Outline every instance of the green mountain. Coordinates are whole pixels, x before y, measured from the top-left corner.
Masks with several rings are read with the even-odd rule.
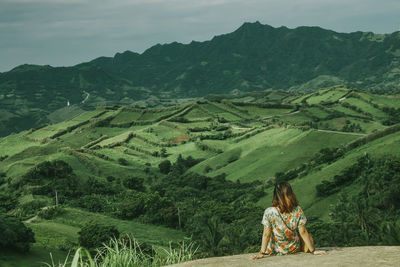
[[[226,97],[217,95],[183,104],[164,108],[146,108],[110,106],[88,111],[63,122],[10,135],[0,139],[0,210],[25,220],[40,212],[42,206],[53,206],[56,190],[60,202],[64,205],[61,212],[25,224],[34,230],[36,242],[27,258],[6,256],[0,259],[0,263],[23,260],[44,261],[49,250],[62,258],[67,253],[62,251],[76,246],[79,230],[90,220],[101,221],[115,226],[123,233],[130,233],[140,240],[152,245],[167,246],[169,241],[179,241],[190,235],[201,244],[204,255],[217,255],[257,250],[261,229],[259,224],[263,208],[270,205],[274,180],[290,180],[320,245],[377,244],[374,238],[363,242],[358,238],[366,233],[353,223],[347,228],[348,243],[341,238],[326,240],[335,232],[329,207],[335,206],[343,194],[354,196],[362,187],[359,180],[342,172],[354,169],[366,156],[372,162],[388,154],[391,158],[400,157],[399,97],[376,95],[340,86],[296,96],[282,91],[254,92]],[[208,240],[206,226],[220,237],[219,242]],[[390,214],[397,214],[398,209],[394,207]],[[376,197],[376,187],[369,194]],[[215,214],[219,219],[209,221]]]
[[[369,32],[339,33],[317,27],[300,27],[293,29],[282,27],[276,28],[256,22],[244,24],[234,32],[214,37],[209,41],[186,44],[174,43],[162,45],[158,44],[139,54],[129,51],[118,53],[113,58],[103,57],[71,67],[61,67],[22,65],[8,72],[0,73],[0,135],[40,126],[50,122],[58,122],[99,105],[112,105],[116,104],[149,106],[153,107],[177,104],[176,98],[201,97],[210,94],[220,94],[266,90],[312,91],[324,87],[341,84],[377,92],[398,92],[398,85],[400,77],[400,33],[384,34],[376,34]],[[66,109],[68,101],[73,109]]]

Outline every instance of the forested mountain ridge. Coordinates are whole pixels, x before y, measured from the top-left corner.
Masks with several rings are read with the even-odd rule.
[[[132,104],[141,100],[147,100],[143,105],[158,106],[167,104],[162,100],[203,96],[210,94],[256,91],[268,89],[280,89],[294,91],[312,91],[322,87],[338,84],[346,84],[353,87],[381,92],[399,92],[398,83],[400,79],[400,32],[381,35],[368,32],[340,33],[316,27],[300,27],[293,29],[282,27],[276,28],[256,22],[245,23],[234,32],[217,36],[206,42],[192,42],[188,44],[173,43],[153,46],[141,54],[128,51],[117,54],[113,57],[101,57],[89,62],[70,67],[61,67],[22,65],[8,72],[0,73],[0,123],[3,129],[9,129],[0,135],[70,118],[62,110],[55,115],[51,113],[65,107],[68,101],[77,108],[88,108],[92,106],[109,104]]]

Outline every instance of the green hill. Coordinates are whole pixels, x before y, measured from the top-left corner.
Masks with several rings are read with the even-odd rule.
[[[39,211],[24,211],[25,204],[40,202],[42,206],[53,205],[54,193],[47,187],[53,182],[43,173],[33,171],[43,162],[61,160],[70,166],[84,194],[78,197],[67,190],[70,180],[60,180],[60,199],[66,206],[63,214],[51,220],[39,219],[29,224],[36,235],[37,241],[32,250],[43,256],[42,250],[58,250],[77,243],[77,233],[84,223],[92,219],[115,225],[121,232],[132,233],[140,240],[154,245],[165,246],[171,241],[183,240],[191,231],[196,236],[202,233],[177,226],[177,220],[189,216],[181,224],[194,225],[190,215],[197,207],[206,210],[215,208],[213,201],[220,198],[233,203],[243,216],[254,216],[248,224],[250,228],[254,228],[254,220],[271,201],[273,182],[282,177],[289,177],[305,213],[311,218],[319,217],[324,222],[331,222],[329,206],[335,204],[342,192],[356,193],[360,186],[353,182],[324,197],[319,196],[316,187],[324,181],[334,181],[334,177],[356,163],[359,158],[367,154],[374,158],[387,154],[399,157],[400,133],[396,113],[400,104],[400,97],[374,95],[346,87],[332,87],[304,95],[292,96],[283,92],[257,92],[225,98],[213,95],[205,99],[174,106],[161,108],[144,108],[121,106],[99,107],[59,123],[10,135],[0,139],[0,194],[11,192],[10,198],[15,197],[15,207],[7,212],[25,220]],[[135,206],[140,200],[148,205],[144,210],[155,209],[163,219],[157,220],[146,214],[140,216],[130,215],[130,208]],[[329,153],[341,150],[343,154],[328,162],[319,162],[318,157],[324,150]],[[160,164],[168,160],[172,163],[171,172],[165,175]],[[214,212],[221,215],[230,214],[229,207],[221,205]],[[199,211],[194,215],[199,221],[210,216]],[[209,190],[210,196],[201,195],[200,190]],[[244,200],[249,206],[240,207]],[[232,225],[240,222],[240,217]]]
[[[233,32],[214,37],[208,41],[185,44],[175,43],[153,46],[141,54],[128,51],[117,54],[113,57],[101,57],[88,62],[69,67],[59,67],[28,65],[21,65],[8,72],[0,73],[0,136],[68,119],[84,110],[91,109],[99,105],[134,105],[154,107],[178,104],[188,98],[201,97],[211,94],[224,94],[257,91],[269,89],[275,90],[280,89],[295,92],[307,92],[334,85],[343,84],[376,92],[398,92],[400,61],[400,32],[382,35],[366,32],[340,33],[316,27],[300,27],[293,29],[282,27],[276,28],[256,22],[246,23]],[[74,110],[66,109],[68,101]],[[319,99],[310,99],[311,103]]]

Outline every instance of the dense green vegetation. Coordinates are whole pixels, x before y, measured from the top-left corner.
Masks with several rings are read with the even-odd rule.
[[[157,107],[181,103],[193,97],[203,97],[210,94],[223,94],[282,89],[294,92],[308,92],[333,85],[344,84],[376,92],[394,93],[398,91],[400,55],[400,36],[398,31],[391,34],[379,35],[369,32],[340,33],[316,27],[300,27],[293,29],[282,27],[276,28],[256,22],[244,24],[232,33],[216,36],[209,41],[186,44],[174,43],[162,45],[158,44],[140,54],[128,51],[117,54],[113,57],[102,57],[71,67],[59,67],[28,65],[22,65],[0,75],[0,137],[10,133],[37,127],[71,118],[86,110],[101,105],[131,105]],[[337,100],[341,92],[335,92],[326,96],[326,101]],[[306,102],[313,104],[321,102],[320,97],[312,97]],[[269,100],[274,100],[280,93],[269,95]]]
[[[7,216],[0,213],[0,232],[1,236],[0,247],[3,250],[11,249],[15,249],[22,252],[28,252],[30,247],[30,243],[35,242],[34,235],[31,229],[26,227],[25,225],[16,218]]]
[[[397,203],[398,181],[400,127],[394,120],[400,98],[368,94],[346,87],[333,87],[304,95],[295,96],[280,92],[257,92],[227,97],[213,95],[209,98],[167,108],[144,109],[129,107],[101,107],[60,123],[0,138],[0,209],[5,218],[12,217],[20,232],[25,234],[26,246],[31,248],[25,258],[34,257],[33,262],[48,261],[43,251],[55,253],[56,260],[65,259],[68,250],[83,246],[95,253],[95,249],[111,237],[131,235],[146,247],[157,249],[168,248],[170,241],[174,247],[182,240],[189,240],[198,247],[197,257],[240,253],[258,250],[262,229],[260,222],[263,211],[271,203],[273,184],[277,181],[290,181],[307,216],[310,230],[314,235],[317,246],[343,246],[373,244],[398,244],[398,207],[389,203]],[[10,255],[0,255],[0,265],[13,266],[9,263],[20,259]],[[377,216],[373,221],[360,221],[360,214],[371,213]],[[35,244],[28,232],[33,229]]]
[[[374,160],[368,154],[358,159],[356,163],[343,171],[340,175],[336,175],[333,182],[327,181],[323,181],[321,185],[317,185],[317,192],[319,196],[326,196],[331,194],[336,191],[341,191],[337,201],[331,208],[332,223],[325,223],[317,220],[311,224],[311,228],[318,236],[320,245],[327,246],[331,244],[335,244],[339,246],[358,245],[400,245],[400,230],[399,226],[400,220],[400,171],[400,159],[387,156],[375,159]],[[343,191],[341,189],[351,184],[355,189],[354,191]]]

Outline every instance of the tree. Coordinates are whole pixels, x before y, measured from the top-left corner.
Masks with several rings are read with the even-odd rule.
[[[158,165],[161,173],[166,174],[167,174],[170,172],[171,166],[171,162],[169,160],[165,160],[163,161]]]
[[[28,228],[21,222],[17,218],[7,216],[3,214],[0,214],[0,250],[7,249],[13,249],[24,252],[28,252],[30,248],[30,244],[35,242],[34,234],[30,228]]]
[[[72,168],[69,164],[64,161],[60,160],[56,160],[52,161],[44,161],[28,171],[23,177],[20,184],[28,184],[36,186],[34,193],[39,194],[49,195],[53,195],[55,191],[59,192],[61,196],[65,195],[66,196],[74,195],[78,186],[78,179],[74,173]]]
[[[78,232],[79,236],[79,243],[83,246],[88,249],[93,249],[99,247],[104,243],[108,242],[111,238],[118,238],[120,233],[115,226],[101,224],[94,221],[90,221],[85,224],[82,228],[80,232]]]
[[[13,209],[17,206],[18,202],[17,198],[14,194],[6,192],[0,192],[0,212],[5,211],[3,212],[7,212]]]

